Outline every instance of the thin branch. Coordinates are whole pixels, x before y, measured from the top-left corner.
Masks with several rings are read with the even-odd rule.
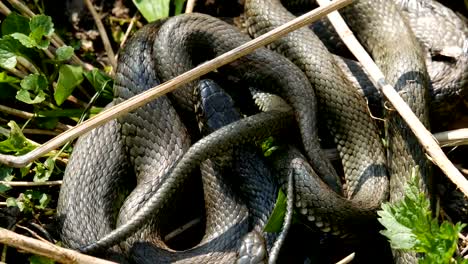
[[[16,0],[7,0],[14,8],[18,10],[24,15],[28,17],[33,17],[35,14],[25,5],[20,1]]]
[[[1,112],[16,116],[25,119],[30,119],[34,117],[34,114],[24,111],[9,107],[8,106],[0,105],[0,110]]]
[[[439,167],[462,192],[468,197],[468,181],[452,163],[447,157],[438,144],[432,135],[425,127],[411,109],[395,90],[393,87],[386,83],[384,75],[370,56],[355,37],[341,16],[338,12],[333,12],[327,16],[331,23],[345,44],[366,70],[375,83],[380,87],[382,92],[408,125],[419,141],[431,158],[432,162]],[[331,2],[328,0],[316,0],[321,6]]]
[[[192,227],[196,225],[201,222],[201,218],[197,218],[192,220],[180,227],[176,229],[169,233],[164,237],[165,241],[168,241],[179,235],[187,230]]]
[[[196,0],[188,0],[186,6],[185,13],[192,13],[195,5]]]
[[[11,13],[11,11],[6,5],[5,6],[1,0],[0,3],[0,13],[1,13],[6,16]]]
[[[2,112],[8,114],[25,119],[30,119],[35,117],[35,114],[20,110],[3,105],[0,105],[0,112]],[[73,127],[59,122],[57,124],[57,128],[63,131],[65,131]]]
[[[90,0],[84,0],[85,3],[87,7],[91,13],[98,29],[102,41],[110,63],[112,67],[114,72],[117,66],[117,62],[115,58],[115,54],[110,43],[109,39],[104,26],[98,14]]]
[[[27,231],[33,236],[37,239],[41,241],[47,243],[51,243],[37,234],[37,233],[30,229],[26,227],[19,224],[16,224],[17,227],[23,229]]]
[[[56,181],[37,182],[30,182],[12,181],[0,181],[0,184],[7,185],[11,187],[29,187],[48,186],[54,186],[61,185],[62,183],[61,179]]]
[[[26,59],[22,57],[17,57],[17,62],[24,67],[31,73],[39,73],[39,71],[31,62]]]
[[[337,264],[345,264],[349,263],[354,259],[355,255],[354,251],[353,253],[352,253],[336,263]]]
[[[136,21],[137,15],[134,15],[130,21],[130,22],[124,35],[119,47],[122,48],[126,42],[134,26]],[[116,62],[118,58],[118,54],[116,54],[115,58]]]
[[[154,99],[172,91],[185,84],[222,66],[250,53],[256,49],[266,45],[287,34],[299,28],[309,24],[319,19],[329,13],[350,4],[353,0],[336,0],[328,5],[317,8],[307,13],[288,22],[283,25],[264,34],[253,40],[247,42],[240,46],[194,68],[180,75],[173,79],[163,83],[112,107],[105,110],[99,114],[52,139],[41,146],[26,154],[19,156],[0,154],[0,163],[13,167],[22,167],[60,146],[101,125],[110,120],[136,109],[141,106],[146,104]]]
[[[15,68],[11,68],[13,69],[5,69],[9,72],[19,78],[22,79],[28,75],[22,71],[19,70]]]
[[[25,128],[21,131],[25,134],[42,135],[56,136],[60,134],[60,132],[52,130],[39,129],[31,128]]]
[[[434,136],[439,142],[442,147],[453,146],[463,145],[467,145],[468,143],[468,128],[462,128],[464,129],[459,129],[455,130],[440,132],[434,134]]]
[[[87,255],[68,249],[57,246],[51,243],[41,241],[36,239],[21,235],[6,229],[0,227],[0,242],[7,245],[27,251],[27,252],[47,257],[58,262],[65,263],[76,263],[89,264],[93,263],[98,264],[110,264],[116,263]]]

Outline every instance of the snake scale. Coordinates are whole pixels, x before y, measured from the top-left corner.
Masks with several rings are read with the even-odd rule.
[[[78,140],[65,174],[58,207],[62,240],[68,247],[77,248],[84,252],[101,252],[102,256],[121,261],[131,256],[135,262],[218,262],[260,263],[270,256],[270,261],[276,260],[282,237],[264,233],[262,229],[271,210],[277,193],[271,178],[276,174],[279,184],[295,189],[294,202],[297,211],[322,231],[337,235],[358,234],[370,223],[375,223],[375,211],[390,193],[391,202],[400,199],[411,168],[418,164],[423,176],[422,190],[430,194],[431,169],[418,142],[395,111],[386,111],[388,148],[386,154],[379,137],[379,129],[368,113],[366,102],[355,82],[347,79],[348,73],[313,32],[307,29],[300,29],[275,42],[269,47],[279,53],[263,48],[217,70],[218,74],[233,76],[243,81],[245,91],[250,86],[279,95],[290,105],[292,110],[271,110],[240,119],[223,117],[236,116],[224,95],[209,95],[206,81],[195,81],[83,136]],[[436,77],[440,71],[451,71],[453,65],[445,61],[432,62],[430,55],[445,53],[444,47],[428,45],[432,41],[423,38],[422,30],[410,30],[416,20],[411,14],[425,9],[430,1],[414,1],[418,6],[381,0],[359,0],[340,11],[350,26],[384,72],[389,83],[395,87],[425,125],[429,126],[429,97],[442,98],[441,83],[450,82],[452,100],[463,94],[460,87],[466,86],[466,74],[446,81]],[[234,27],[208,15],[192,14],[178,16],[147,25],[140,30],[128,41],[119,58],[113,103],[117,103],[184,72],[205,61],[247,42],[249,38]],[[173,205],[184,201],[183,191],[188,180],[197,176],[198,170],[203,183],[206,219],[205,234],[197,245],[187,250],[175,251],[164,242],[162,231],[167,217],[174,213]],[[245,26],[253,38],[295,17],[277,0],[246,0],[245,5]],[[302,146],[298,149],[291,147],[272,156],[269,163],[264,163],[251,144],[273,135],[279,136],[298,133]],[[317,128],[320,123],[331,136],[339,150],[346,180],[342,197],[338,174],[321,150]],[[219,123],[207,124],[209,132],[198,130],[196,110],[199,106]],[[455,46],[465,45],[459,36],[466,37],[466,25],[451,37]],[[395,252],[396,262],[413,263],[416,256]],[[220,109],[200,101],[201,97],[224,99]],[[463,52],[458,55],[456,72],[463,72]],[[401,12],[410,14],[403,18]]]

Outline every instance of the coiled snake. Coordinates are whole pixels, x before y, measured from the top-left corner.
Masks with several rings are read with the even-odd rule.
[[[293,112],[271,111],[245,118],[223,127],[192,145],[197,133],[194,109],[199,99],[192,94],[198,85],[196,81],[167,96],[162,97],[123,117],[110,122],[80,138],[67,168],[60,196],[58,211],[62,224],[61,232],[63,241],[67,246],[89,252],[105,249],[127,239],[121,246],[107,251],[108,257],[119,258],[115,253],[133,254],[139,261],[174,261],[178,260],[197,261],[194,257],[209,256],[202,262],[231,262],[235,259],[257,261],[257,256],[250,258],[234,253],[240,246],[241,234],[259,230],[246,222],[250,214],[255,217],[258,204],[249,209],[235,198],[219,178],[204,178],[218,184],[211,191],[205,182],[205,200],[215,190],[224,190],[221,200],[212,199],[218,206],[207,207],[206,234],[199,246],[179,254],[168,248],[161,239],[161,217],[171,210],[171,203],[179,194],[193,170],[201,164],[202,174],[216,175],[213,159],[238,145],[263,139],[293,126],[293,119],[297,120],[304,153],[312,165],[299,172],[298,176],[315,171],[335,190],[339,192],[339,180],[332,166],[322,153],[317,132],[317,122],[324,124],[333,137],[339,151],[347,180],[344,196],[352,200],[340,198],[319,181],[318,195],[301,198],[301,192],[311,195],[309,183],[296,184],[296,208],[323,231],[336,234],[359,233],[359,229],[350,219],[363,218],[375,221],[375,211],[391,189],[390,201],[400,199],[411,168],[418,164],[424,179],[423,189],[427,194],[430,184],[430,167],[417,141],[398,115],[390,110],[387,114],[389,150],[387,158],[378,135],[378,128],[368,113],[365,102],[320,41],[310,30],[299,30],[272,44],[271,48],[283,53],[289,60],[267,49],[260,49],[218,70],[219,74],[230,74],[250,85],[281,96],[292,106]],[[145,26],[128,42],[119,59],[115,87],[116,103],[126,99],[158,83],[173,78],[205,60],[231,50],[250,39],[235,28],[219,20],[206,15],[192,14],[179,16]],[[397,89],[423,122],[428,126],[428,79],[425,63],[425,54],[394,3],[382,0],[370,1],[359,1],[340,11],[387,76],[387,81]],[[255,36],[263,33],[291,19],[292,15],[276,0],[249,0],[245,2],[247,30]],[[279,170],[288,171],[284,164],[302,165],[293,158],[300,154],[293,150],[272,164]],[[154,256],[146,243],[151,243],[159,253]],[[397,260],[411,262],[415,256],[404,256]],[[223,200],[228,207],[232,205],[231,215],[226,213]],[[126,186],[136,186],[126,198],[129,191]],[[386,174],[388,170],[390,177],[390,188]],[[247,164],[246,157],[238,158]]]

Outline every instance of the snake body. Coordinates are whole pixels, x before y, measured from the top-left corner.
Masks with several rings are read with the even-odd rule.
[[[288,175],[297,175],[295,187],[305,196],[297,195],[295,204],[300,213],[322,230],[336,234],[356,233],[365,228],[352,224],[352,219],[375,220],[375,211],[388,194],[387,165],[390,176],[390,198],[393,202],[402,198],[404,186],[414,165],[419,165],[423,180],[422,191],[429,193],[431,171],[420,145],[396,112],[387,112],[389,149],[386,157],[378,135],[378,129],[369,115],[363,98],[341,70],[340,66],[311,31],[298,30],[270,46],[291,60],[263,48],[218,70],[220,74],[228,73],[246,81],[250,85],[281,95],[292,106],[292,110],[270,111],[239,120],[222,127],[190,146],[198,137],[193,135],[196,125],[194,109],[199,101],[193,93],[199,83],[194,82],[154,101],[133,112],[92,131],[79,139],[65,174],[59,202],[58,213],[62,221],[62,239],[67,246],[89,252],[107,249],[122,241],[121,248],[115,246],[108,254],[130,252],[138,262],[155,261],[171,262],[176,261],[231,262],[237,259],[243,263],[260,261],[266,253],[259,244],[263,236],[267,237],[266,249],[271,250],[273,238],[263,233],[267,215],[272,210],[273,187],[266,197],[255,195],[255,189],[269,177],[251,178],[245,168],[258,167],[258,175],[268,175],[268,168],[252,163],[257,154],[252,150],[241,148],[229,151],[246,142],[253,142],[279,133],[297,121],[305,156],[295,149],[275,155],[273,162],[278,171],[286,172],[280,181],[287,182]],[[116,102],[120,102],[158,83],[173,78],[205,60],[230,50],[250,39],[228,24],[206,15],[193,14],[180,16],[145,26],[129,40],[119,59],[115,86]],[[387,76],[387,81],[397,89],[424,124],[428,127],[428,81],[423,52],[396,6],[390,1],[366,1],[360,0],[341,12]],[[219,197],[205,197],[213,206],[207,207],[206,235],[195,248],[180,252],[172,250],[162,241],[159,220],[194,171],[201,165],[206,196],[224,190]],[[245,3],[249,31],[255,36],[294,18],[278,1],[249,0]],[[338,196],[337,174],[321,152],[316,123],[323,121],[338,147],[347,179],[345,187],[345,198]],[[230,186],[225,186],[215,157],[232,152],[235,171],[243,173],[243,193],[250,198],[243,201],[237,198]],[[415,262],[414,256],[396,254],[398,262]],[[126,185],[135,185],[134,190],[119,190]],[[332,188],[327,187],[315,174],[320,175]],[[315,115],[317,94],[319,114]],[[87,222],[85,230],[79,223]],[[303,74],[291,61],[302,68]],[[249,254],[258,249],[259,254]],[[130,193],[126,199],[122,193]],[[226,210],[230,206],[236,209]]]

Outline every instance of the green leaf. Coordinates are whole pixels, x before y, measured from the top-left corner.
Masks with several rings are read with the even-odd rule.
[[[6,199],[6,203],[8,207],[15,207],[17,206],[17,202],[15,198],[10,197]]]
[[[34,124],[38,126],[38,128],[50,130],[54,129],[57,126],[58,120],[59,122],[58,118],[52,117],[54,118],[44,117],[36,117],[34,120]]]
[[[175,15],[178,15],[182,13],[182,11],[184,4],[187,1],[185,0],[176,0],[174,1],[175,9]]]
[[[112,100],[113,98],[113,90],[112,86],[113,82],[113,79],[101,71],[95,68],[90,71],[84,73],[84,75],[94,88],[96,92],[97,92],[101,91],[104,87],[104,91],[102,92],[102,96],[108,100]]]
[[[44,75],[38,74],[31,74],[27,76],[21,81],[20,85],[23,89],[31,91],[36,92],[43,90],[46,90],[48,86],[48,82],[46,77]]]
[[[44,209],[45,209],[48,204],[51,200],[51,197],[45,193],[42,193],[42,194],[38,200],[39,204],[35,206],[37,207],[35,208]]]
[[[27,35],[20,33],[14,33],[9,35],[13,37],[13,38],[17,40],[24,46],[28,48],[32,48],[36,46],[37,45],[35,41],[35,40],[32,39]]]
[[[35,104],[40,103],[44,101],[46,97],[46,95],[43,91],[39,91],[37,95],[33,95],[26,90],[21,90],[17,92],[16,99],[25,103],[30,104]],[[31,97],[32,95],[34,98],[33,100]]]
[[[158,19],[168,17],[169,13],[169,8],[170,0],[133,0],[133,2],[139,11],[148,22],[152,22]]]
[[[49,259],[49,258],[37,255],[34,255],[28,258],[30,264],[53,264],[56,262],[53,260]]]
[[[457,248],[458,239],[458,235],[465,226],[465,224],[458,223],[454,225],[446,221],[439,225],[439,221],[432,217],[432,213],[430,209],[430,201],[419,189],[420,176],[416,167],[411,175],[411,179],[405,189],[405,197],[400,201],[394,204],[386,203],[382,205],[382,211],[377,212],[380,217],[378,221],[387,229],[380,232],[388,238],[389,238],[392,248],[409,250],[420,253],[424,253],[424,256],[420,259],[419,263],[451,263],[451,260]]]
[[[21,81],[17,78],[12,76],[10,76],[5,72],[0,72],[0,83],[17,83]]]
[[[41,36],[46,36],[48,37],[52,35],[54,31],[54,25],[50,16],[42,15],[43,14],[39,15],[36,15],[32,17],[29,23],[31,34]]]
[[[63,46],[61,47],[60,47],[56,50],[57,60],[62,61],[64,61],[70,59],[74,53],[74,49],[72,47],[68,46]]]
[[[273,211],[264,229],[265,232],[279,232],[281,231],[284,219],[286,213],[287,203],[286,195],[280,190],[279,189],[277,200]]]
[[[14,12],[12,12],[5,18],[1,25],[1,29],[2,33],[3,36],[8,35],[14,33],[22,33],[26,35],[30,33],[29,23],[29,19]]]
[[[7,69],[11,69],[15,67],[17,62],[17,56],[21,56],[21,50],[20,48],[21,44],[16,40],[10,36],[5,36],[2,38],[0,38],[0,67],[6,68]]]
[[[14,121],[9,121],[8,125],[11,129],[10,133],[9,138],[1,142],[0,143],[0,153],[13,153],[16,155],[20,155],[28,152],[37,147],[25,138],[21,130],[18,126]]]
[[[12,173],[13,172],[13,168],[4,166],[5,165],[0,165],[0,181],[9,181],[13,180],[14,176]]]
[[[53,158],[49,157],[44,163],[40,163],[38,162],[33,170],[35,173],[33,181],[36,182],[44,182],[48,180],[52,174],[55,166],[55,163]]]
[[[62,65],[59,70],[59,77],[57,82],[57,86],[55,91],[54,96],[57,105],[61,105],[71,94],[76,86],[78,86],[83,80],[83,69],[79,66],[66,65]]]
[[[278,149],[278,146],[275,145],[276,143],[274,139],[274,137],[270,137],[261,142],[261,146],[263,154],[265,157],[269,157],[274,151]]]
[[[40,209],[44,209],[47,205],[50,200],[50,196],[45,193],[35,190],[27,190],[26,192],[25,190],[23,197],[20,196],[24,201],[29,203],[29,206],[33,206],[36,208]],[[18,203],[18,198],[17,201]]]
[[[3,184],[0,184],[0,194],[3,193],[4,193],[9,190],[11,189],[11,187],[7,185]]]
[[[45,49],[49,46],[50,42],[48,38],[54,31],[54,26],[51,17],[44,15],[37,15],[32,17],[29,23],[30,28],[31,32],[29,36],[31,40],[35,41],[35,46],[41,49]]]
[[[33,163],[30,163],[24,167],[20,168],[21,177],[23,177],[27,175],[29,175],[30,171],[30,169]]]
[[[0,165],[0,181],[6,181],[8,182],[13,180],[14,176],[12,173],[13,172],[13,168]],[[3,184],[0,184],[0,193],[3,193],[11,189],[11,187],[7,185]]]
[[[414,247],[417,243],[416,236],[413,234],[411,229],[401,224],[395,216],[395,213],[392,207],[388,204],[382,204],[382,211],[378,211],[379,221],[386,229],[380,232],[389,239],[391,244],[392,248],[399,249],[410,249]]]
[[[25,213],[29,213],[33,211],[33,204],[31,201],[31,200],[28,195],[26,195],[27,190],[25,193],[21,193],[17,199],[11,197],[6,200],[8,206],[17,206],[20,211]]]
[[[16,97],[18,100],[28,104],[36,104],[44,101],[47,96],[45,92],[48,86],[48,82],[45,76],[40,74],[30,74],[23,79],[20,84],[22,90],[18,90]]]

